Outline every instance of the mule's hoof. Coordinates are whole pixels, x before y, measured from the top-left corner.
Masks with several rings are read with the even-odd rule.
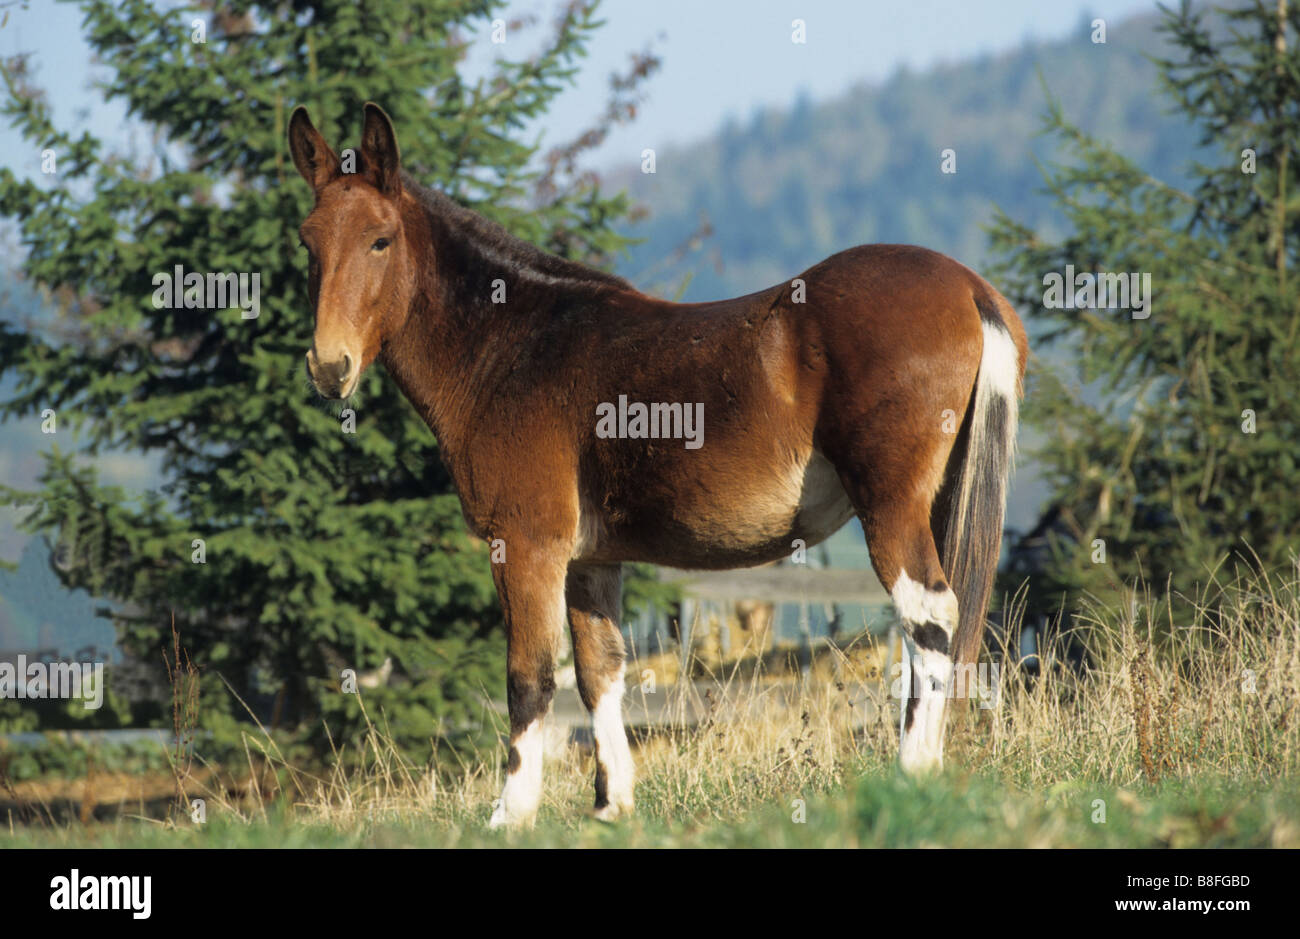
[[[512,814],[507,812],[503,805],[498,804],[494,810],[488,822],[488,829],[493,830],[516,830],[533,827],[535,820],[535,814]]]
[[[925,755],[909,755],[900,757],[899,764],[901,771],[909,777],[920,778],[939,774],[943,768],[942,757],[936,757]]]
[[[597,820],[606,823],[613,823],[632,815],[633,810],[631,805],[621,806],[616,803],[610,803],[602,807],[598,808],[593,811],[593,817]]]

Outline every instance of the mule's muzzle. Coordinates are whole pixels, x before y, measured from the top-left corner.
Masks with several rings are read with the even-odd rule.
[[[321,396],[330,399],[340,399],[348,396],[354,389],[357,376],[356,364],[350,355],[344,354],[341,359],[330,362],[321,361],[313,348],[306,355],[307,368],[316,389]]]

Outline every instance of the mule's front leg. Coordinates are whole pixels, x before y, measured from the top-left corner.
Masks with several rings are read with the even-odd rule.
[[[603,821],[613,821],[632,812],[635,768],[623,721],[623,701],[625,685],[625,654],[619,623],[621,608],[621,568],[617,565],[576,565],[570,565],[566,593],[579,692],[591,715],[596,763],[595,794],[595,817]]]
[[[510,741],[504,789],[488,824],[494,828],[532,825],[541,800],[543,744],[542,725],[554,693],[554,665],[565,617],[564,586],[566,553],[560,548],[547,551],[506,538],[506,561],[494,565],[494,576],[507,628],[507,699],[510,727]]]

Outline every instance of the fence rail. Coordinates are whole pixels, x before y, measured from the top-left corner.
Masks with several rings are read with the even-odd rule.
[[[792,565],[710,572],[687,571],[666,573],[666,580],[681,585],[686,596],[702,600],[748,600],[777,603],[849,603],[867,606],[888,604],[891,599],[872,572],[867,570],[820,569],[802,565]]]

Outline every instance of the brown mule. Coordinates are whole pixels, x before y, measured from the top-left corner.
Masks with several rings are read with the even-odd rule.
[[[946,700],[977,655],[997,559],[1027,344],[1021,321],[997,291],[965,266],[927,249],[897,245],[860,246],[831,256],[791,281],[741,298],[680,305],[647,296],[622,279],[546,253],[402,174],[393,126],[380,107],[366,104],[358,173],[348,175],[300,106],[292,115],[288,139],[295,164],[315,192],[315,207],[300,229],[308,251],[316,334],[306,364],[321,395],[346,398],[372,360],[381,362],[433,431],[461,499],[467,526],[499,548],[493,570],[508,633],[509,761],[493,825],[531,823],[541,797],[541,722],[552,698],[554,659],[566,616],[571,630],[579,689],[595,725],[597,815],[608,820],[632,808],[634,767],[623,726],[624,653],[619,623],[622,562],[643,561],[683,568],[727,568],[768,562],[825,539],[855,514],[863,526],[874,569],[897,606],[911,654],[911,684],[900,727],[900,761],[911,772],[941,765]]]

